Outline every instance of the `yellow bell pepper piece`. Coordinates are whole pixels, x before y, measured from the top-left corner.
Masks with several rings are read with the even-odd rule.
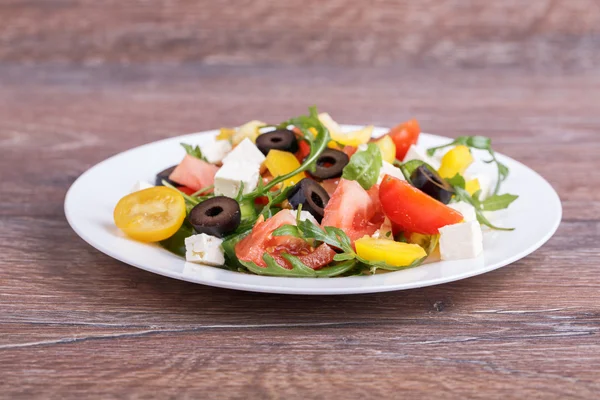
[[[216,137],[216,140],[231,140],[232,136],[236,133],[236,130],[235,129],[227,128],[220,128],[220,132],[219,133]]]
[[[342,145],[346,146],[350,146],[357,147],[370,141],[374,126],[367,126],[354,132],[344,133],[331,133],[331,139],[336,142]]]
[[[471,195],[480,190],[481,190],[480,184],[478,179],[476,178],[471,180],[470,180],[465,183],[465,190]]]
[[[325,126],[332,136],[333,135],[337,135],[342,133],[341,127],[339,125],[328,113],[320,113],[318,116],[319,121]],[[316,132],[315,130],[315,134],[316,136]]]
[[[379,148],[381,152],[383,160],[389,163],[393,163],[395,161],[396,153],[396,147],[393,141],[389,135],[385,135],[380,139],[374,142]]]
[[[252,142],[255,142],[257,137],[260,133],[259,129],[267,124],[258,120],[254,120],[246,123],[239,127],[232,137],[232,142],[235,146],[248,137]]]
[[[415,261],[424,257],[427,255],[424,249],[418,245],[393,241],[384,239],[377,239],[366,236],[355,241],[356,252],[361,257],[370,261],[382,261],[392,266],[407,266]]]
[[[269,151],[264,163],[271,174],[275,177],[288,174],[300,167],[300,164],[296,157],[291,153],[273,149]],[[285,186],[293,186],[301,180],[306,177],[305,172],[301,172],[287,179],[283,182]]]
[[[443,156],[440,167],[438,171],[442,178],[451,178],[458,174],[462,175],[469,166],[473,162],[473,158],[468,147],[463,145],[459,145],[450,150]]]

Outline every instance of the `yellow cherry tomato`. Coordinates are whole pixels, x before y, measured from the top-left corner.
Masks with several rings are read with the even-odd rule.
[[[287,152],[273,149],[269,151],[264,163],[271,174],[275,177],[287,174],[295,170],[301,166],[294,154]],[[284,181],[284,186],[291,186],[297,183],[301,180],[306,177],[305,172],[301,172]]]
[[[115,207],[113,216],[116,226],[133,239],[145,242],[157,242],[168,238],[177,232],[182,225],[186,216],[186,208],[184,198],[177,190],[162,186],[158,186],[132,193],[122,198]]]
[[[412,244],[392,241],[393,240],[379,239],[366,236],[355,241],[356,252],[361,257],[370,261],[383,261],[392,266],[407,266],[415,261],[424,257],[427,255],[423,248],[416,244]]]
[[[367,143],[371,138],[374,127],[372,126],[367,126],[359,130],[347,133],[337,132],[330,132],[332,140],[340,144],[345,146],[349,146],[358,147],[359,145]]]
[[[473,194],[481,189],[479,181],[476,177],[475,179],[470,180],[465,183],[465,189],[470,195],[474,195]]]
[[[443,156],[440,167],[438,171],[442,178],[451,178],[458,174],[464,174],[465,170],[470,166],[473,161],[473,158],[468,147],[463,145],[459,145],[450,150]]]
[[[383,160],[389,163],[393,163],[395,161],[396,153],[396,147],[392,139],[389,135],[385,135],[380,139],[375,142],[381,152]]]

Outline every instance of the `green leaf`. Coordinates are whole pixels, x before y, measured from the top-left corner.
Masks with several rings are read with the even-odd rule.
[[[287,225],[283,225],[276,229],[272,232],[272,236],[292,236],[301,238],[303,236],[302,235],[297,226],[286,224]]]
[[[317,277],[319,278],[332,277],[341,275],[351,270],[357,266],[357,261],[353,260],[350,260],[337,264],[325,267],[315,271]]]
[[[355,254],[347,253],[339,253],[341,254],[337,254],[333,257],[334,261],[341,261],[352,260],[356,258],[356,256]]]
[[[235,247],[237,243],[238,243],[250,233],[251,227],[250,228],[241,233],[232,235],[224,239],[221,245],[224,252],[226,261],[226,265],[238,268],[243,266],[238,259],[235,251]]]
[[[366,150],[356,152],[350,159],[349,163],[344,167],[342,177],[348,180],[355,180],[366,190],[370,189],[378,180],[382,164],[382,159],[381,152],[375,143],[369,143]]]
[[[292,269],[288,269],[281,266],[277,263],[273,257],[266,253],[265,252],[263,259],[267,265],[266,267],[261,267],[252,262],[239,260],[241,264],[245,266],[250,271],[256,274],[269,276],[292,277],[315,277],[316,275],[315,271],[301,263],[297,264],[296,260],[292,261],[288,259],[292,265]],[[296,257],[286,255],[290,257],[294,258]]]
[[[446,179],[449,184],[454,187],[459,187],[463,189],[465,189],[466,184],[465,180],[463,176],[457,173],[454,177],[447,179]]]
[[[194,148],[194,146],[184,143],[180,143],[180,144],[185,150],[187,154],[204,161],[207,161],[205,157],[204,157],[200,148],[197,144]]]
[[[459,200],[464,201],[472,205],[475,209],[476,214],[478,222],[483,225],[487,226],[492,229],[496,230],[505,231],[511,231],[515,228],[506,228],[498,227],[492,224],[483,213],[481,206],[478,200],[472,198],[466,190],[459,187],[454,187],[455,191],[455,194]]]
[[[293,177],[299,173],[314,167],[317,159],[326,148],[330,140],[330,135],[328,131],[318,118],[318,112],[316,107],[309,107],[309,116],[300,116],[281,123],[279,126],[287,126],[292,125],[300,129],[303,133],[306,139],[311,145],[311,151],[304,161],[301,166],[287,174],[278,176],[267,184],[243,196],[246,199],[254,199],[258,197],[266,195],[270,189],[289,178]],[[309,132],[310,127],[316,129],[317,133],[316,137],[313,141],[312,136]]]
[[[510,194],[504,194],[502,195],[494,195],[487,198],[481,202],[481,208],[485,211],[495,211],[505,209],[509,207],[511,203],[515,201],[519,196]]]
[[[465,144],[470,147],[478,149],[487,150],[492,147],[491,146],[491,139],[487,137],[481,136],[469,136],[466,141]]]

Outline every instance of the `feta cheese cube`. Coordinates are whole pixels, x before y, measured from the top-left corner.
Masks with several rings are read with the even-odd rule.
[[[221,162],[226,155],[232,150],[232,144],[227,140],[217,140],[201,147],[202,153],[206,159],[210,163],[216,163]]]
[[[300,212],[300,221],[308,220],[312,222],[312,223],[316,225],[320,225],[315,218],[310,212],[304,210]],[[293,216],[295,219],[297,214],[297,210],[288,210]]]
[[[439,229],[440,235],[440,251],[442,260],[457,260],[477,257],[483,250],[483,240],[481,226],[475,221],[460,223],[446,226]]]
[[[146,181],[139,181],[131,188],[130,193],[134,193],[135,192],[153,187],[155,186]]]
[[[383,161],[382,167],[380,170],[380,174],[378,179],[377,184],[380,184],[382,181],[384,176],[387,174],[391,176],[395,177],[401,180],[406,180],[401,170],[392,164],[385,161]]]
[[[428,155],[425,149],[422,149],[416,145],[412,144],[410,147],[403,160],[404,163],[413,160],[419,160],[424,162],[430,165],[435,169],[439,169],[439,162],[433,158]]]
[[[228,197],[235,198],[238,194],[243,183],[243,194],[249,193],[256,188],[260,177],[260,164],[258,164],[247,162],[230,162],[224,165],[216,172],[214,179],[214,191],[216,195],[223,195]]]
[[[449,207],[461,213],[463,216],[465,222],[477,221],[475,209],[472,205],[466,202],[461,201],[461,202],[454,203],[448,204]]]
[[[250,139],[245,138],[230,152],[222,159],[222,163],[225,164],[232,162],[242,162],[251,163],[259,165],[263,163],[265,159],[265,157],[262,153]]]
[[[216,266],[225,264],[224,252],[221,246],[223,240],[219,238],[205,234],[199,234],[188,237],[185,239],[186,253],[186,260],[190,262],[200,263],[208,265],[214,265]]]
[[[378,239],[387,239],[394,240],[391,221],[386,217],[384,221],[380,227],[371,237]]]

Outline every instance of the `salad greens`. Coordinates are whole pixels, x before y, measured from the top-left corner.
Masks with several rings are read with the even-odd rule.
[[[207,161],[198,145],[194,146],[184,143],[180,143],[180,144],[185,150],[187,154],[204,161]]]
[[[344,167],[343,171],[342,178],[349,180],[355,180],[366,190],[370,189],[377,181],[379,176],[382,165],[382,156],[378,146],[373,143],[369,143],[366,149],[355,153],[350,159],[349,163]]]
[[[491,159],[484,162],[489,163],[496,163],[498,174],[498,178],[494,189],[493,194],[498,194],[502,183],[508,177],[509,171],[508,167],[499,161],[498,160],[494,151],[491,146],[491,139],[483,136],[460,136],[450,143],[440,146],[429,148],[426,153],[431,157],[437,150],[452,146],[463,145],[473,148],[487,151],[491,157]]]

